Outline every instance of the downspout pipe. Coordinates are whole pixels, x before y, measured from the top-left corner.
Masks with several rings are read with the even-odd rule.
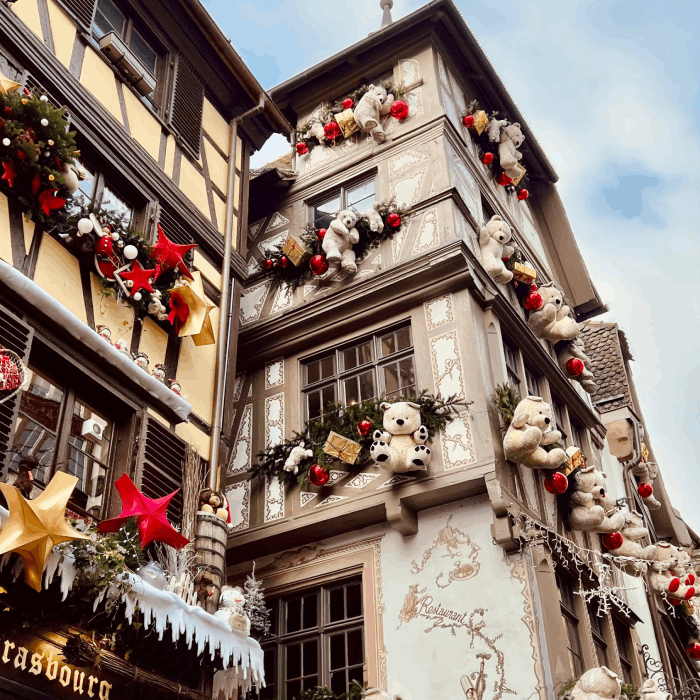
[[[233,246],[234,228],[233,217],[235,182],[235,165],[237,154],[238,126],[248,118],[255,116],[265,109],[267,95],[263,93],[257,106],[234,118],[230,124],[230,140],[226,208],[226,222],[224,238],[224,249],[222,271],[222,278],[218,328],[215,391],[209,462],[209,489],[218,490],[220,481],[219,454],[220,441],[223,428],[223,412],[225,388],[230,325],[232,314],[231,273],[231,257]]]

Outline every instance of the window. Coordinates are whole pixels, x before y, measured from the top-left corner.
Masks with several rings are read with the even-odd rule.
[[[629,684],[633,682],[632,675],[632,644],[630,628],[620,620],[613,616],[612,620],[614,632],[619,654],[619,659],[624,683]]]
[[[610,666],[608,657],[607,646],[607,642],[605,638],[604,628],[606,619],[604,615],[598,615],[598,606],[597,602],[592,602],[588,604],[588,612],[591,625],[592,636],[599,666]]]
[[[22,456],[35,459],[34,477],[39,487],[47,485],[55,471],[64,471],[77,477],[78,482],[71,498],[71,506],[98,519],[101,515],[108,474],[114,423],[75,394],[75,389],[61,385],[31,366],[27,370],[28,378],[21,393],[19,411],[15,425],[10,467],[13,471],[17,471]]]
[[[520,390],[520,380],[518,372],[518,349],[512,346],[504,340],[503,345],[505,359],[509,384],[514,391],[519,392]]]
[[[580,633],[579,619],[575,610],[574,591],[574,584],[572,580],[559,572],[555,572],[556,579],[559,595],[561,612],[565,623],[567,636],[567,647],[571,673],[573,677],[577,678],[583,673],[584,669]]]
[[[574,445],[580,448],[583,453],[585,450],[584,437],[585,439],[585,429],[579,424],[570,418],[570,423],[572,435],[572,440]]]
[[[320,417],[332,401],[348,405],[379,397],[409,397],[415,393],[415,376],[411,330],[408,325],[399,328],[382,332],[349,345],[342,346],[304,365],[304,393],[307,419],[312,420]]]
[[[260,700],[294,700],[304,691],[320,685],[328,686],[337,695],[347,692],[353,680],[363,683],[364,649],[362,595],[362,584],[360,580],[352,580],[337,584],[333,584],[271,602],[272,636],[263,642],[266,686],[260,693]]]
[[[525,376],[527,391],[530,396],[541,396],[540,381],[538,375],[527,365],[525,365]]]
[[[482,210],[482,219],[483,217],[482,225],[486,225],[496,213],[493,208],[482,194],[481,200]]]
[[[124,226],[128,227],[132,222],[134,211],[133,206],[117,193],[113,187],[106,180],[104,174],[99,172],[85,161],[81,161],[81,165],[87,174],[86,179],[80,181],[78,190],[73,197],[73,211],[91,204],[110,211],[117,217],[121,217]]]
[[[566,410],[564,404],[553,398],[552,407],[556,424],[556,429],[559,430],[562,436],[560,441],[566,448],[567,444],[567,435],[565,431],[565,412]]]
[[[352,209],[361,214],[371,208],[376,199],[374,178],[343,188],[324,198],[311,206],[312,223],[316,229],[327,228],[335,217],[336,212],[346,209]]]

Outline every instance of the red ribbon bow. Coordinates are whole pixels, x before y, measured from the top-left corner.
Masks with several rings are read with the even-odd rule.
[[[169,300],[171,311],[167,318],[168,321],[175,326],[176,331],[179,332],[180,327],[185,323],[190,313],[189,307],[180,295],[172,294]]]

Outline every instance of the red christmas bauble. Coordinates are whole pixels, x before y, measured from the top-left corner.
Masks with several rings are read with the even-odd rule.
[[[322,242],[327,232],[327,229],[323,228],[324,229],[319,229],[316,233],[317,239]]]
[[[609,550],[615,550],[622,546],[624,539],[620,532],[615,532],[606,534],[601,537],[602,544]]]
[[[521,201],[523,201],[529,198],[529,193],[527,189],[522,189],[518,191],[517,195],[517,199]]]
[[[328,270],[329,266],[328,262],[325,255],[315,255],[310,259],[309,263],[309,267],[314,275],[318,276],[324,274]]]
[[[497,180],[498,184],[505,187],[506,186],[511,185],[513,181],[509,176],[507,176],[505,172],[501,172],[498,177]]]
[[[689,644],[686,648],[688,655],[692,658],[696,660],[700,660],[700,643],[695,642]]]
[[[372,427],[371,421],[366,419],[359,422],[357,426],[357,431],[361,436],[366,437],[369,433]]]
[[[334,120],[324,126],[324,130],[325,138],[329,140],[335,140],[340,134],[340,127]]]
[[[310,467],[308,474],[308,479],[311,484],[315,486],[322,486],[328,482],[329,478],[329,474],[321,465],[315,464]]]
[[[95,249],[95,254],[101,254],[107,256],[112,256],[113,252],[113,242],[110,236],[101,236],[97,242]]]
[[[399,214],[394,212],[387,215],[387,224],[392,228],[399,228],[402,222]]]
[[[351,98],[347,98],[341,102],[343,109],[350,109],[354,106],[354,102]]]
[[[22,381],[21,373],[16,364],[11,361],[9,357],[0,354],[0,390],[9,391],[14,391],[21,385]]]
[[[581,375],[584,370],[584,362],[577,358],[570,358],[566,363],[566,368],[568,375],[573,377]]]
[[[523,299],[523,305],[527,310],[531,311],[539,309],[542,305],[543,301],[540,293],[536,291],[532,291]]]
[[[486,152],[482,157],[482,163],[489,165],[493,162],[494,158],[494,154],[490,152]]]
[[[307,154],[309,150],[308,146],[305,142],[301,142],[296,144],[296,151],[298,155],[302,155]]]
[[[392,103],[390,109],[390,114],[395,118],[400,121],[405,120],[409,115],[409,105],[405,101],[401,100],[397,100]]]
[[[274,264],[273,260],[269,259],[266,259],[264,262],[264,266],[266,270],[271,270]]]
[[[472,114],[468,114],[463,117],[463,124],[468,128],[472,128],[475,124],[475,118]]]
[[[285,256],[281,256],[278,260],[278,265],[283,269],[287,267],[289,261],[287,257]]]
[[[546,490],[551,494],[558,495],[565,493],[568,487],[568,479],[562,472],[554,472],[545,476],[544,485]]]
[[[638,492],[641,497],[645,499],[650,497],[653,493],[653,488],[651,484],[647,483],[641,483],[638,487]]]

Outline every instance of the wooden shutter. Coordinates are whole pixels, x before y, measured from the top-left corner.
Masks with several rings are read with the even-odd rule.
[[[168,517],[172,523],[180,523],[182,516],[182,477],[186,443],[164,426],[152,417],[144,415],[145,429],[142,433],[142,444],[140,448],[141,464],[139,465],[140,479],[140,487],[143,493],[150,498],[159,498],[167,495],[179,489],[180,491],[172,500],[168,509]]]
[[[89,32],[91,30],[97,3],[97,0],[58,0],[75,18],[83,29]]]
[[[195,157],[199,158],[202,126],[204,95],[204,83],[202,79],[190,63],[183,55],[179,55],[177,59],[174,78],[174,84],[169,119],[170,126],[183,144]]]
[[[28,361],[33,335],[33,329],[4,307],[0,306],[0,345],[16,353],[24,360],[25,365]],[[10,400],[0,404],[0,466],[5,467],[9,460],[8,451],[11,445],[13,428],[16,419],[20,401],[20,393]]]

